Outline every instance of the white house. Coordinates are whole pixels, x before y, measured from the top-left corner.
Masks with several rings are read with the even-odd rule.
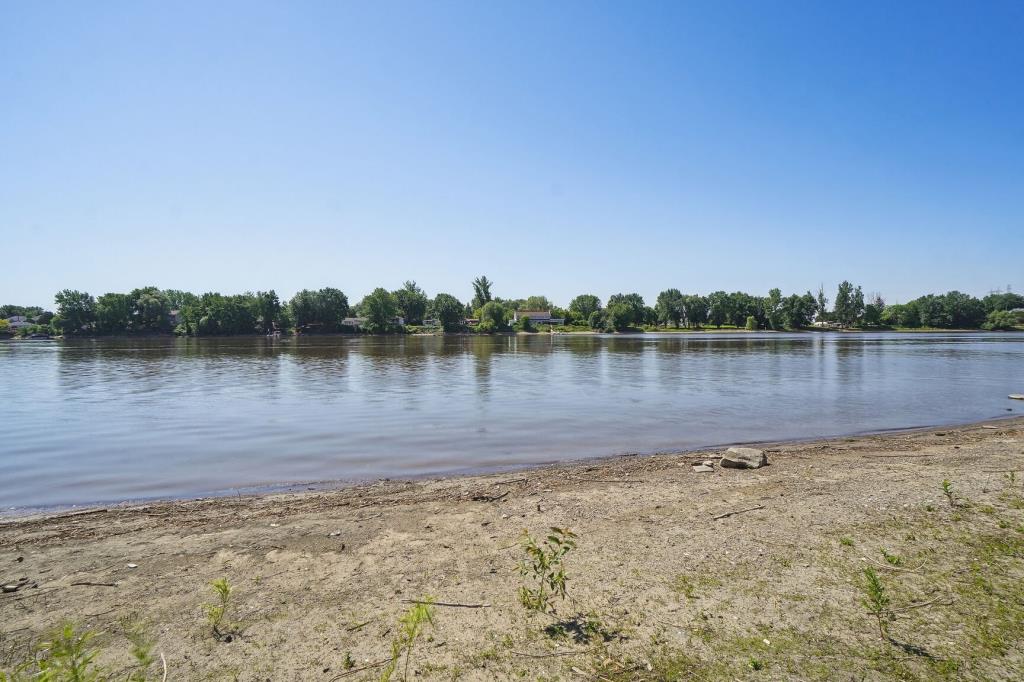
[[[26,316],[16,315],[7,318],[11,329],[14,330],[24,327],[30,326],[33,324]]]
[[[513,322],[517,322],[523,318],[529,318],[531,322],[536,323],[557,325],[564,324],[565,318],[552,318],[550,310],[546,311],[534,310],[513,311]]]

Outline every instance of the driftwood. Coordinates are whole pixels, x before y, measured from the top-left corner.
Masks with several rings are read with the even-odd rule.
[[[728,512],[715,516],[714,516],[712,520],[718,520],[733,516],[739,514],[761,509],[764,509],[764,505],[756,505],[756,506],[744,509],[733,511]]]
[[[492,605],[488,603],[463,603],[441,602],[432,602],[426,601],[404,599],[400,602],[405,603],[433,606],[453,607],[462,608],[490,608]]]

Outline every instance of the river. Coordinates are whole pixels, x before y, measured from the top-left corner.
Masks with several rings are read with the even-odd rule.
[[[1006,395],[1024,392],[1024,333],[940,333],[707,333],[601,336],[367,337],[0,341],[0,421],[2,425],[0,505],[8,510],[154,498],[225,494],[318,481],[346,481],[485,470],[586,457],[685,449],[739,442],[810,438],[930,425],[954,424],[1014,414],[1024,407]]]

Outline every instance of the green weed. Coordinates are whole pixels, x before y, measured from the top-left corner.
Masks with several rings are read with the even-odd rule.
[[[225,619],[231,606],[231,596],[234,589],[226,578],[220,578],[211,582],[210,586],[213,590],[217,599],[215,603],[204,605],[208,621],[215,636],[222,641],[231,641],[233,633],[229,624]]]
[[[525,608],[546,613],[554,613],[554,598],[564,599],[566,595],[566,584],[568,580],[564,567],[564,559],[576,546],[576,536],[571,530],[552,527],[549,534],[542,543],[538,543],[525,529],[521,538],[527,558],[520,563],[520,574],[535,583],[536,587],[522,586],[519,591],[519,601]]]
[[[433,624],[433,598],[428,596],[415,604],[399,618],[399,632],[392,642],[391,649],[391,658],[381,675],[380,682],[390,682],[404,653],[405,661],[402,680],[407,680],[410,661],[414,646],[426,624]]]
[[[870,614],[876,617],[878,625],[880,636],[885,641],[888,637],[888,622],[894,619],[894,615],[890,608],[890,599],[878,576],[873,568],[867,566],[864,570],[865,581],[862,587],[865,593],[865,598],[862,602]]]

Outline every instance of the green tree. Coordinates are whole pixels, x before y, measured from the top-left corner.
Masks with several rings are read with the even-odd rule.
[[[677,289],[671,288],[659,293],[657,298],[655,308],[658,323],[668,326],[670,323],[677,328],[680,326],[680,321],[684,319],[685,315],[684,301],[683,294]]]
[[[55,300],[57,311],[52,323],[53,327],[59,332],[66,335],[77,335],[91,332],[95,321],[95,299],[86,292],[82,292],[75,290],[63,290],[55,295]]]
[[[123,334],[130,331],[135,310],[135,302],[129,295],[120,293],[108,293],[96,298],[96,327],[98,332],[104,334]]]
[[[529,296],[525,301],[520,309],[524,310],[539,311],[550,311],[554,307],[550,301],[544,296]]]
[[[582,294],[574,298],[570,303],[569,310],[573,318],[582,322],[587,323],[593,313],[598,312],[601,308],[601,302],[599,298],[592,294]]]
[[[6,334],[10,333],[10,321],[6,318],[0,318],[0,334]]]
[[[456,331],[462,328],[464,323],[464,308],[462,303],[452,295],[444,293],[438,293],[432,302],[430,307],[433,315],[441,325],[443,330],[446,332]]]
[[[1006,310],[994,310],[987,315],[983,328],[989,330],[1013,330],[1017,323],[1016,315]]]
[[[773,288],[769,292],[767,299],[765,299],[764,310],[770,328],[774,330],[778,330],[785,327],[785,315],[782,304],[782,299],[781,290],[777,288]]]
[[[708,296],[708,306],[707,317],[709,322],[719,328],[724,324],[730,321],[732,317],[731,312],[731,300],[729,294],[723,291],[716,291]]]
[[[708,321],[709,309],[709,302],[708,298],[697,295],[684,295],[682,301],[682,309],[684,316],[685,324],[689,327],[700,327]]]
[[[608,306],[609,310],[613,305],[623,306],[626,310],[627,322],[621,327],[614,324],[615,318],[621,322],[622,314],[620,310],[616,316],[608,315],[609,321],[613,322],[613,326],[617,331],[633,325],[643,323],[645,316],[645,306],[643,298],[637,293],[623,294],[619,293],[610,297],[608,301]]]
[[[745,325],[745,329],[749,331],[756,331],[758,328],[758,324],[756,319],[754,315],[750,315],[746,317]]]
[[[254,315],[261,331],[265,334],[272,332],[275,328],[282,330],[286,328],[284,322],[283,307],[275,291],[271,290],[266,292],[261,291],[256,293],[254,299]]]
[[[166,296],[159,288],[151,286],[132,290],[129,295],[134,302],[134,314],[132,326],[135,331],[150,332],[160,332],[169,330],[170,305]]]
[[[366,318],[363,328],[371,333],[384,333],[394,328],[394,319],[398,310],[396,301],[392,294],[383,288],[378,287],[363,299],[359,306],[362,316]]]
[[[605,312],[601,310],[595,310],[587,317],[587,323],[592,330],[603,330],[608,326]]]
[[[859,322],[865,308],[863,293],[860,286],[854,288],[850,282],[845,280],[839,284],[834,307],[834,317],[842,326],[847,327],[855,326]]]
[[[828,320],[828,312],[827,307],[828,301],[822,283],[819,287],[816,298],[816,320]]]
[[[524,315],[519,317],[515,325],[516,331],[527,332],[535,332],[536,330],[530,317]]]
[[[636,319],[637,312],[627,304],[622,302],[610,302],[605,311],[607,324],[613,331],[622,331],[631,327]],[[642,308],[640,313],[642,316]]]
[[[406,281],[401,288],[393,292],[399,314],[404,319],[406,324],[412,324],[417,325],[422,324],[429,301],[423,290],[413,281]]]
[[[986,295],[982,302],[986,312],[999,311],[1007,311],[1020,308],[1024,308],[1024,295],[1008,292],[997,292]]]
[[[289,304],[290,312],[296,328],[309,332],[314,331],[330,332],[339,330],[344,319],[349,316],[349,303],[346,295],[338,289],[330,288],[325,288],[317,291],[303,290],[297,293],[291,300]]]
[[[479,312],[480,326],[487,325],[485,330],[498,331],[502,330],[507,327],[509,315],[507,310],[502,304],[495,301],[489,301],[483,305]]]
[[[481,276],[474,279],[472,283],[474,291],[474,296],[471,303],[473,309],[481,308],[483,305],[492,300],[491,288],[494,284],[485,276]]]

